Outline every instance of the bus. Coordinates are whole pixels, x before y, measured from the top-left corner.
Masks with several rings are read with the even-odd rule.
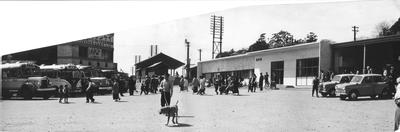
[[[74,94],[75,93],[79,93],[81,92],[81,88],[78,84],[79,80],[80,80],[84,77],[83,72],[78,69],[76,65],[72,64],[57,64],[59,65],[54,64],[52,65],[40,65],[41,75],[49,77],[51,82],[58,87],[61,85],[68,85],[70,89],[70,93]]]
[[[90,66],[77,65],[77,68],[82,71],[84,75],[86,78],[90,78],[90,80],[96,84],[97,90],[98,93],[101,94],[111,93],[112,89],[112,86],[111,79],[108,78],[103,75],[100,69],[95,68]],[[82,82],[79,83],[82,84]]]
[[[4,63],[1,65],[2,79],[2,95],[3,99],[7,99],[13,96],[21,96],[25,99],[32,99],[32,97],[43,97],[43,99],[47,99],[56,93],[56,88],[52,87],[48,77],[43,77],[40,75],[40,71],[39,67],[35,64],[30,62],[16,62],[14,63]]]

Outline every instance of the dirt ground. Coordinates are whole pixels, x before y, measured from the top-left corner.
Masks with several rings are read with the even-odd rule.
[[[180,93],[176,86],[171,103],[173,104],[179,99],[179,118],[178,120],[180,124],[165,126],[167,118],[157,113],[160,108],[160,94],[142,95],[128,96],[127,92],[120,102],[113,102],[111,95],[95,96],[96,103],[85,103],[85,99],[81,97],[70,98],[70,104],[59,104],[57,98],[52,98],[49,100],[36,99],[32,100],[23,100],[16,98],[1,101],[0,110],[1,108],[1,131],[14,131],[18,132],[27,131],[140,131],[233,131],[277,131],[288,132],[297,131],[352,132],[364,132],[368,131],[373,132],[382,132],[393,131],[395,105],[392,99],[385,100],[362,98],[357,101],[343,101],[333,97],[323,98],[311,97],[311,89],[305,88],[297,89],[291,88],[278,90],[258,91],[255,93],[248,93],[246,88],[240,88],[240,96],[224,95],[215,95],[214,88],[207,88],[205,96],[193,95],[190,91]]]

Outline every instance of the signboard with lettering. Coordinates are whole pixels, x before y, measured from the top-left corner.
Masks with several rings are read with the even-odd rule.
[[[104,57],[102,53],[102,49],[98,48],[88,47],[88,58],[97,59],[104,59]]]

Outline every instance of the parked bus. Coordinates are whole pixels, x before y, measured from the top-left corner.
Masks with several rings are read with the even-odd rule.
[[[6,63],[1,65],[2,77],[2,97],[7,99],[13,96],[21,96],[25,99],[32,99],[32,97],[42,97],[45,99],[47,99],[56,93],[56,88],[52,86],[50,82],[48,77],[41,77],[40,70],[38,66],[32,63],[28,62],[18,62],[14,63]]]
[[[79,81],[80,80],[84,77],[83,72],[78,69],[75,65],[71,64],[60,64],[58,65],[54,64],[52,65],[43,65],[39,66],[41,70],[41,75],[49,77],[51,82],[58,87],[61,85],[68,85],[71,93],[77,93],[81,92],[81,87],[78,85],[77,85]]]
[[[85,77],[88,78],[95,83],[98,90],[97,90],[99,94],[111,93],[112,87],[111,79],[108,78],[103,75],[100,69],[95,68],[90,66],[87,66],[77,65],[77,68],[83,72]]]

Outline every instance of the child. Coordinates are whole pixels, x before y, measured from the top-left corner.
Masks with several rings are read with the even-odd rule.
[[[64,103],[68,103],[69,92],[69,88],[68,85],[65,85],[63,91],[63,93]]]
[[[64,86],[62,85],[61,84],[58,90],[59,96],[59,103],[62,103],[62,100],[64,96],[63,90],[64,92]]]

